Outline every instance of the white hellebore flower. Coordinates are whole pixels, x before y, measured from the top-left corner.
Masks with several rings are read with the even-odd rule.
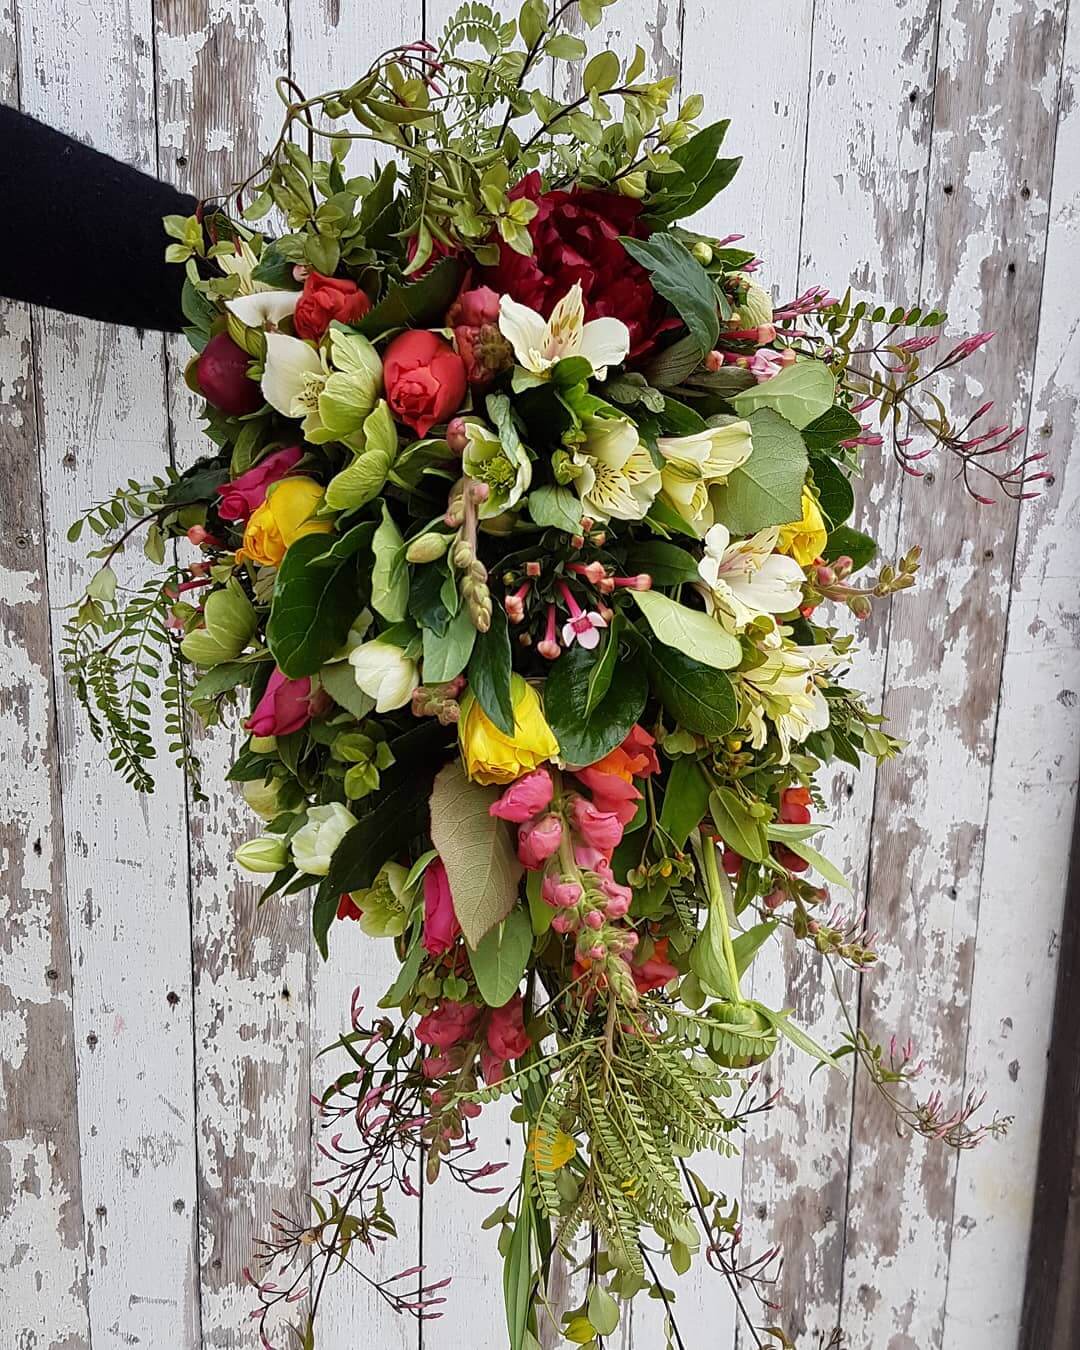
[[[283,320],[294,313],[301,291],[291,291],[261,290],[255,293],[243,294],[225,301],[227,310],[247,328],[275,330]]]
[[[327,805],[311,807],[307,810],[306,822],[293,837],[291,842],[293,862],[300,871],[317,876],[326,876],[329,872],[332,856],[344,837],[357,822],[355,816],[341,803],[335,802]]]
[[[393,644],[375,639],[361,644],[350,653],[349,658],[358,687],[375,701],[375,711],[383,713],[405,706],[410,700],[413,692],[420,684],[416,662],[407,657],[403,649]]]
[[[641,443],[637,428],[626,418],[589,416],[585,420],[585,441],[573,454],[573,464],[578,471],[575,486],[587,514],[596,520],[642,520],[647,513],[660,487],[660,476],[646,447]]]
[[[748,460],[752,451],[751,427],[747,420],[737,419],[718,427],[707,427],[704,431],[680,437],[659,437],[656,443],[666,463],[661,472],[663,498],[682,518],[692,525],[712,525],[713,512],[709,497],[709,488],[724,482],[732,472]]]
[[[317,350],[304,340],[278,333],[266,332],[266,355],[261,387],[265,400],[283,416],[303,421],[304,438],[310,441],[318,441],[322,425],[319,409],[319,398],[326,384],[328,372]]]
[[[583,297],[580,283],[576,283],[555,306],[549,319],[545,320],[539,313],[505,295],[500,298],[499,329],[512,345],[518,364],[535,376],[543,377],[558,361],[579,355],[588,360],[597,379],[604,380],[608,367],[620,364],[627,356],[630,344],[629,329],[619,320],[607,316],[585,322]]]
[[[802,568],[794,559],[775,552],[780,527],[764,529],[747,539],[732,543],[728,529],[723,524],[715,524],[705,534],[703,556],[698,565],[699,573],[708,589],[713,605],[723,621],[736,632],[743,631],[756,617],[786,614],[798,608],[805,578]]]

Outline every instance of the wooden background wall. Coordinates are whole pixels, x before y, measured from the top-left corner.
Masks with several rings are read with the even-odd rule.
[[[1017,1120],[1009,1139],[957,1157],[894,1136],[865,1084],[831,1080],[784,1054],[771,1071],[788,1096],[721,1177],[743,1195],[749,1243],[786,1245],[782,1296],[800,1349],[818,1350],[839,1322],[852,1350],[1011,1350],[1016,1345],[1080,727],[1080,463],[1069,463],[1080,380],[1080,6],[1063,0],[627,0],[605,17],[611,40],[625,52],[639,37],[658,67],[734,122],[729,141],[747,163],[703,224],[759,243],[778,298],[818,280],[900,301],[944,302],[956,328],[1002,330],[957,391],[974,404],[989,390],[1052,458],[1055,479],[1040,501],[986,509],[966,499],[944,466],[920,482],[875,465],[862,485],[862,511],[887,546],[925,545],[924,582],[863,632],[863,684],[912,746],[881,774],[837,775],[833,845],[886,938],[885,968],[846,989],[872,1036],[913,1035],[929,1062],[923,1090],[980,1091]],[[241,1271],[272,1206],[295,1206],[313,1177],[307,1095],[328,1076],[315,1054],[341,1027],[356,982],[377,997],[387,958],[359,932],[341,932],[329,968],[311,960],[302,906],[269,905],[259,914],[228,859],[249,825],[230,792],[193,807],[178,776],[163,770],[157,795],[139,800],[113,779],[56,673],[62,607],[79,593],[86,566],[64,535],[77,510],[121,480],[191,456],[199,440],[172,342],[8,304],[0,309],[0,1169],[0,1344],[20,1350],[183,1350],[255,1346]],[[352,79],[383,47],[440,31],[449,0],[0,0],[0,97],[119,157],[203,193],[246,171],[278,122],[271,79],[285,70],[309,90]],[[423,1261],[455,1279],[447,1315],[423,1331],[424,1347],[502,1350],[499,1267],[487,1237],[474,1230],[488,1204],[437,1186],[402,1221],[389,1269]],[[323,1321],[322,1350],[418,1346],[418,1331],[342,1280]],[[759,995],[795,1007],[826,1042],[837,1036],[835,1003],[818,962],[790,952],[759,977]],[[690,1350],[739,1346],[727,1293],[711,1276],[681,1281],[678,1298]],[[663,1344],[658,1313],[636,1309],[624,1345],[653,1350]],[[506,1153],[508,1132],[490,1112],[485,1135],[493,1154]],[[205,749],[211,784],[228,760],[221,741]]]

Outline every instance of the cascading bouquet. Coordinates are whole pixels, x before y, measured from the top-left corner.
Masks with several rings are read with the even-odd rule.
[[[697,1150],[731,1151],[750,1117],[769,1108],[751,1072],[786,1038],[828,1066],[853,1054],[908,1127],[962,1148],[979,1138],[970,1099],[955,1112],[902,1093],[915,1068],[910,1050],[882,1052],[853,1027],[833,1053],[743,988],[754,955],[780,930],[860,969],[876,959],[860,923],[827,900],[846,880],[813,845],[823,766],[891,757],[900,747],[845,680],[852,640],[835,623],[914,583],[919,550],[874,571],[875,540],[848,525],[860,452],[885,445],[909,474],[935,446],[953,455],[975,497],[979,473],[1016,497],[1037,477],[1030,462],[993,467],[1020,432],[953,424],[925,382],[974,352],[988,335],[969,337],[924,368],[944,315],[834,300],[819,288],[774,306],[752,250],[681,227],[729,182],[739,161],[718,157],[727,122],[697,128],[700,97],[670,110],[673,80],[644,81],[641,49],[625,67],[610,51],[583,63],[580,95],[560,103],[540,87],[541,57],[582,64],[586,46],[535,0],[509,22],[469,0],[440,40],[390,51],[351,87],[307,99],[284,81],[285,127],[267,162],[238,195],[241,223],[214,209],[167,221],[195,352],[186,382],[204,401],[210,454],[188,469],[125,486],[86,515],[104,558],[70,624],[66,667],[116,768],[138,788],[151,788],[152,682],[160,675],[170,750],[197,776],[185,710],[212,726],[242,704],[244,739],[230,774],[266,828],[236,855],[286,901],[313,887],[313,935],[324,955],[335,923],[392,942],[401,970],[371,1019],[357,1005],[340,1047],[351,1063],[323,1098],[332,1173],[310,1216],[280,1217],[260,1253],[270,1273],[255,1277],[264,1345],[280,1312],[311,1292],[299,1343],[310,1346],[324,1278],[394,1232],[387,1203],[445,1175],[481,1190],[495,1167],[474,1162],[470,1122],[488,1102],[509,1096],[524,1135],[520,1179],[491,1221],[502,1233],[509,1346],[522,1350],[557,1325],[570,1343],[598,1345],[616,1329],[622,1301],[649,1290],[667,1309],[670,1344],[683,1345],[663,1273],[704,1257],[733,1286],[766,1290],[774,1262],[740,1257],[738,1213],[690,1168]],[[369,1280],[395,1309],[435,1317],[443,1282],[415,1271]],[[164,574],[122,593],[110,562],[137,528]],[[547,1300],[550,1265],[557,1250],[583,1270],[583,1302],[562,1316]],[[349,176],[345,155],[354,140],[379,142],[390,156],[371,176]],[[275,208],[285,223],[273,239],[253,226]],[[756,1344],[790,1345],[778,1328],[756,1328]],[[576,13],[595,26],[598,0],[578,0]]]

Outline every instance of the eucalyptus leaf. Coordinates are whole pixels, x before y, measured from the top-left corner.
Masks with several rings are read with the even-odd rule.
[[[463,605],[440,636],[428,628],[423,630],[423,678],[426,684],[444,683],[453,679],[463,671],[468,663],[477,634],[467,607]]]

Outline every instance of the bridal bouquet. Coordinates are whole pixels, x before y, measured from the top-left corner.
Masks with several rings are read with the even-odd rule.
[[[901,747],[847,681],[855,622],[915,579],[919,550],[882,562],[873,539],[849,524],[861,454],[890,452],[908,474],[935,448],[951,456],[978,500],[982,481],[1023,496],[1036,476],[1029,461],[994,467],[1019,433],[983,425],[989,406],[955,425],[927,382],[974,352],[989,334],[937,349],[943,314],[835,299],[818,287],[777,304],[752,248],[684,225],[728,184],[739,161],[719,157],[727,122],[698,126],[702,98],[672,105],[672,79],[646,80],[641,49],[627,64],[563,29],[568,11],[595,26],[599,0],[526,1],[515,22],[469,0],[439,40],[388,52],[351,86],[308,99],[284,81],[285,127],[269,158],[237,195],[238,210],[166,219],[195,354],[185,374],[203,409],[209,451],[192,467],[125,485],[80,521],[101,537],[100,565],[70,623],[66,667],[115,766],[136,788],[151,788],[154,681],[159,679],[170,751],[199,779],[187,710],[212,727],[238,708],[243,734],[230,774],[263,827],[236,855],[282,904],[310,898],[313,938],[325,956],[344,926],[393,946],[401,971],[370,1014],[357,1003],[339,1049],[349,1062],[322,1099],[331,1175],[308,1215],[278,1217],[252,1276],[266,1346],[282,1311],[308,1297],[296,1344],[313,1346],[322,1283],[393,1234],[392,1200],[443,1181],[484,1189],[495,1168],[475,1157],[471,1122],[495,1099],[510,1098],[521,1133],[520,1169],[491,1218],[504,1259],[508,1345],[537,1348],[540,1336],[595,1346],[614,1333],[624,1301],[648,1291],[667,1309],[670,1344],[681,1345],[668,1273],[704,1259],[739,1289],[766,1291],[774,1261],[740,1254],[738,1211],[693,1170],[699,1150],[732,1151],[751,1117],[769,1108],[753,1073],[784,1038],[830,1068],[853,1055],[909,1128],[962,1148],[978,1139],[971,1100],[954,1110],[905,1094],[912,1052],[873,1046],[851,1023],[832,1051],[813,1042],[791,1012],[747,997],[747,968],[780,932],[860,969],[876,960],[858,914],[834,898],[848,883],[812,840],[827,828],[818,780],[828,764],[892,757]],[[445,1280],[416,1269],[370,1283],[399,1311],[437,1317]],[[140,528],[158,573],[134,590],[118,587],[114,556]],[[546,1293],[556,1251],[582,1271],[580,1304],[560,1311]],[[563,102],[550,96],[541,57],[569,64],[581,91]],[[383,167],[351,177],[346,154],[355,140],[382,147]],[[791,1345],[778,1327],[758,1325],[757,1344]]]

